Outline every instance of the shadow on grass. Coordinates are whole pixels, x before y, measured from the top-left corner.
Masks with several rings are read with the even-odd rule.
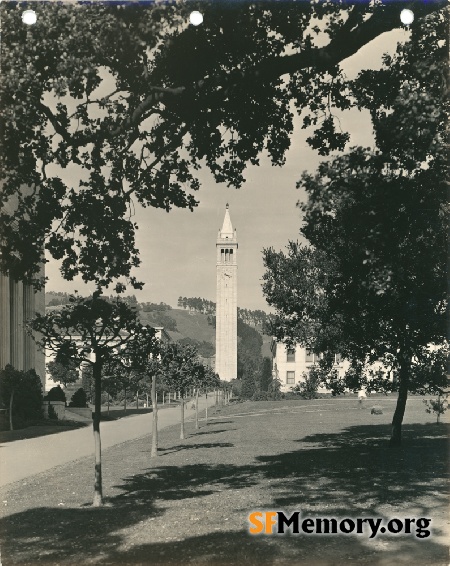
[[[3,443],[14,442],[12,441],[36,438],[73,430],[87,426],[91,426],[91,422],[63,421],[55,421],[51,422],[47,419],[37,423],[31,424],[12,431],[0,431],[0,442]]]
[[[352,561],[367,565],[400,565],[445,564],[448,552],[439,529],[428,539],[418,539],[413,535],[382,536],[369,542],[368,536],[300,536],[252,537],[246,532],[248,514],[252,509],[239,495],[242,490],[263,486],[270,495],[272,509],[301,511],[303,517],[379,517],[385,520],[403,516],[426,517],[445,516],[447,507],[448,445],[449,425],[408,425],[404,427],[404,446],[393,450],[386,445],[386,425],[353,426],[336,433],[310,435],[299,440],[299,450],[256,457],[255,462],[245,465],[221,464],[196,464],[156,466],[143,473],[124,478],[119,488],[123,492],[109,500],[111,506],[97,509],[61,508],[35,508],[9,516],[1,521],[0,528],[5,542],[3,551],[6,564],[35,564],[38,556],[40,564],[82,564],[96,557],[96,563],[165,565],[187,563],[219,566],[236,564],[263,565],[279,564],[338,565]],[[210,524],[208,533],[197,534],[193,525],[179,534],[182,540],[144,543],[134,532],[144,522],[146,538],[151,540],[150,520],[165,515],[165,502],[183,501],[181,509],[190,507],[192,500],[230,489],[236,490],[232,505],[242,518],[241,526],[224,528],[225,523]],[[170,534],[177,537],[176,526],[166,525]]]
[[[232,417],[231,417],[227,420],[215,420],[212,416],[206,425],[204,423],[204,426],[209,426],[221,424],[230,424],[232,421]],[[221,419],[227,418],[222,416],[218,418],[222,418]]]
[[[229,429],[209,430],[202,430],[208,425],[204,425],[200,427],[200,431],[195,431],[194,437],[195,436],[196,437],[201,436],[206,434],[208,435],[221,433],[230,431],[231,430],[237,430],[235,429]],[[218,423],[213,423],[216,424],[220,424]]]
[[[191,444],[187,444],[176,446],[174,446],[169,449],[165,450],[161,450],[161,455],[165,455],[177,452],[189,450],[194,449],[217,448],[226,448],[233,447],[234,444],[226,442],[218,442],[216,443],[207,443]]]
[[[138,409],[131,406],[127,407],[126,411],[121,407],[110,407],[109,415],[106,408],[102,406],[101,416],[102,420],[115,420],[127,417],[144,414],[148,414],[153,412],[152,407],[148,407],[144,408],[142,407]],[[171,402],[171,404],[158,405],[158,411],[171,408],[179,407],[179,402]]]
[[[140,408],[138,409],[129,407],[125,412],[123,408],[110,408],[109,415],[107,410],[103,406],[102,408],[101,415],[101,419],[107,421],[120,419],[126,417],[137,415],[152,413],[152,408]]]

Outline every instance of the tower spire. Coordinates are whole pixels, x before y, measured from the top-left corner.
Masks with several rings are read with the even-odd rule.
[[[220,231],[220,238],[225,239],[232,239],[234,236],[234,232],[229,212],[229,206],[227,202],[226,207],[226,209],[223,223],[222,228]]]

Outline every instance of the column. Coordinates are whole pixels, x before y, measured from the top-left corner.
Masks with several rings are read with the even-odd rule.
[[[34,345],[34,350],[35,362],[34,369],[41,379],[45,391],[46,377],[46,363],[44,350],[40,349],[35,342]],[[45,315],[45,287],[40,290],[36,291],[34,296],[35,308],[35,313]],[[45,265],[43,260],[40,267],[39,277],[44,278],[45,276]],[[35,338],[39,341],[42,337],[41,333],[36,333]]]
[[[16,370],[24,370],[24,336],[23,313],[23,283],[20,281],[15,281],[11,279],[10,282],[11,309],[10,313],[11,327],[11,363]]]
[[[2,273],[0,273],[0,369],[3,369],[6,365],[11,363],[10,350],[11,346],[11,342],[10,338],[11,334],[10,294],[10,287],[9,276]]]
[[[36,347],[35,342],[32,337],[28,333],[26,327],[27,322],[35,316],[35,293],[34,289],[31,285],[25,284],[23,286],[23,299],[24,333],[24,369],[26,370],[35,369],[35,353]]]

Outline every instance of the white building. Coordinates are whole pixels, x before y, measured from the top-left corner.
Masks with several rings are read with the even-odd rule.
[[[293,348],[289,348],[284,344],[272,338],[271,347],[273,362],[273,375],[277,377],[281,384],[281,391],[288,392],[293,387],[304,380],[304,374],[307,374],[310,368],[318,362],[319,356],[301,346],[297,345]],[[334,360],[334,364],[333,369],[337,370],[339,377],[343,377],[349,366],[349,362],[342,359],[340,355],[336,354]],[[319,392],[326,392],[326,389],[319,388]]]
[[[278,342],[273,338],[271,342],[272,362],[272,366],[273,376],[279,380],[281,385],[281,391],[288,392],[297,384],[304,381],[304,374],[308,374],[310,368],[318,363],[321,355],[316,354],[299,345],[289,349],[284,343]],[[337,371],[339,378],[343,378],[350,365],[350,361],[341,358],[340,354],[335,354],[333,369]],[[374,372],[381,370],[389,374],[389,370],[382,365],[380,361],[371,364],[369,369]],[[320,386],[318,392],[323,394],[330,391]]]

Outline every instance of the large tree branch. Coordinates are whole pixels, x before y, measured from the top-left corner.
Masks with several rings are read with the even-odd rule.
[[[400,19],[400,7],[398,2],[375,8],[373,14],[364,21],[358,23],[362,15],[360,6],[353,6],[348,17],[329,44],[320,48],[314,48],[290,55],[271,57],[259,62],[241,73],[241,82],[250,81],[271,82],[284,75],[311,68],[316,69],[318,73],[332,69],[353,55],[380,35],[402,26]],[[103,133],[103,139],[112,139],[129,132],[133,141],[138,137],[138,125],[147,118],[147,114],[157,103],[163,103],[166,107],[170,107],[171,101],[178,100],[187,95],[191,98],[207,86],[220,84],[223,89],[236,83],[236,75],[232,73],[220,77],[214,76],[200,80],[195,84],[188,86],[184,85],[171,87],[165,86],[147,85],[146,90],[151,93],[131,110],[128,116],[113,129]],[[39,102],[39,107],[51,122],[56,132],[72,147],[77,147],[93,141],[92,136],[79,134],[75,137],[67,132],[48,107]],[[414,12],[416,20],[441,9],[447,4],[444,0],[425,2],[421,0],[408,5]],[[128,139],[125,144],[129,148],[130,144]]]
[[[264,60],[242,73],[242,81],[258,79],[265,81],[272,81],[286,74],[291,74],[309,68],[314,68],[321,72],[331,69],[359,51],[363,47],[382,34],[402,26],[399,5],[395,4],[380,7],[366,20],[358,24],[361,11],[360,6],[354,6],[347,19],[328,45],[294,54],[269,58]],[[196,85],[167,88],[151,86],[147,88],[153,92],[147,97],[131,112],[129,117],[113,132],[115,136],[130,127],[136,127],[147,110],[157,101],[167,104],[172,100],[182,96],[189,92],[191,96],[212,82],[216,85],[219,79],[219,83],[223,88],[236,83],[236,75],[229,75],[225,77],[214,77],[199,80]],[[442,8],[446,4],[444,0],[437,0],[430,2],[419,1],[409,6],[414,11],[416,20]]]

